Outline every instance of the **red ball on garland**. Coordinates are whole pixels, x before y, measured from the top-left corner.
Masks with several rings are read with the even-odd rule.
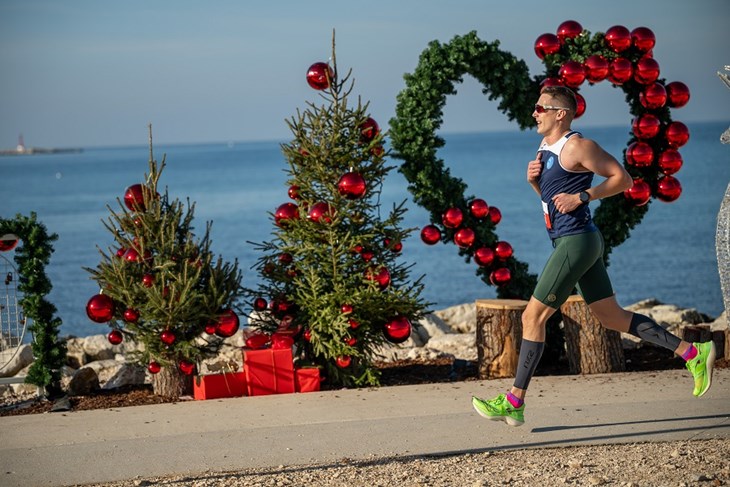
[[[365,271],[365,276],[368,280],[376,282],[381,290],[385,289],[389,286],[391,282],[391,278],[389,270],[383,266],[378,269],[370,268]]]
[[[462,223],[463,219],[463,214],[460,209],[455,207],[451,207],[444,212],[442,216],[442,222],[445,227],[450,228],[457,228]]]
[[[666,140],[670,147],[676,149],[686,144],[690,135],[687,127],[683,122],[673,121],[667,127],[665,133]]]
[[[572,20],[567,20],[560,24],[557,30],[557,36],[561,44],[564,44],[566,39],[570,39],[578,37],[583,31],[583,27],[579,22]]]
[[[546,33],[539,36],[534,43],[534,49],[535,53],[539,59],[544,59],[548,55],[556,54],[560,49],[560,39],[555,35],[551,33]]]
[[[668,97],[668,103],[671,108],[680,108],[687,104],[690,98],[690,92],[688,87],[683,82],[675,81],[666,85],[666,89]]]
[[[676,149],[668,149],[661,153],[658,159],[658,166],[662,173],[666,175],[671,175],[679,171],[684,163],[681,155]]]
[[[314,90],[325,90],[329,88],[330,84],[334,77],[334,71],[326,62],[318,62],[311,65],[308,69],[306,75],[307,82]]]
[[[358,340],[354,337],[346,337],[344,340],[344,341],[347,345],[352,347],[352,346],[356,345],[357,341]]]
[[[254,300],[253,305],[254,310],[259,311],[264,311],[267,307],[268,303],[267,303],[266,299],[262,298],[263,297],[259,297]]]
[[[441,233],[439,229],[434,225],[428,225],[422,228],[420,235],[423,242],[428,245],[433,245],[440,241],[441,237]]]
[[[513,248],[508,242],[504,241],[499,241],[495,246],[494,250],[497,257],[501,260],[506,260],[513,255]]]
[[[115,306],[112,298],[107,295],[99,294],[91,297],[87,303],[86,308],[87,316],[93,321],[99,323],[105,323],[109,321],[113,318]]]
[[[351,356],[347,355],[342,355],[344,356],[338,356],[336,359],[336,365],[340,368],[346,368],[350,366],[352,360]]]
[[[184,359],[179,361],[178,366],[179,370],[185,375],[191,375],[194,373],[195,369],[195,365],[194,363]]]
[[[110,332],[107,336],[107,338],[110,344],[114,345],[118,345],[123,342],[123,337],[122,333],[118,330],[115,329]]]
[[[474,218],[481,219],[485,218],[489,213],[489,207],[485,200],[479,198],[475,198],[469,205],[470,213]]]
[[[135,184],[130,186],[125,190],[124,199],[125,206],[131,211],[145,211],[145,205],[144,200],[143,189],[142,184]]]
[[[605,39],[606,43],[610,49],[617,53],[623,52],[631,46],[631,33],[625,26],[617,25],[608,29],[605,34]]]
[[[586,58],[584,65],[585,66],[586,78],[589,82],[595,83],[603,80],[608,76],[609,70],[609,63],[607,59],[600,55],[592,55]]]
[[[4,234],[0,239],[0,252],[3,252],[12,250],[18,245],[19,239],[17,235],[11,234]]]
[[[667,92],[664,86],[661,83],[655,82],[646,87],[640,94],[640,102],[646,109],[655,109],[663,107],[667,100]]]
[[[652,30],[646,27],[639,27],[631,31],[631,35],[632,43],[637,50],[645,53],[650,51],[654,48],[656,41],[655,35]]]
[[[661,122],[655,115],[647,113],[634,119],[632,123],[632,130],[634,134],[638,139],[645,140],[653,138],[658,134],[661,127]]]
[[[313,205],[309,211],[307,216],[309,220],[315,223],[324,223],[328,224],[332,223],[332,218],[334,211],[332,207],[328,203],[324,202],[318,202]]]
[[[585,113],[586,107],[586,103],[585,99],[581,94],[577,93],[575,93],[576,101],[576,111],[575,118],[579,118],[580,117]]]
[[[293,203],[285,203],[279,206],[275,212],[275,224],[280,227],[286,224],[288,221],[298,219],[299,217],[299,209],[297,205]]]
[[[176,337],[173,331],[167,329],[160,333],[160,339],[165,345],[169,346],[173,344],[176,340]]]
[[[353,319],[349,319],[348,322],[349,327],[352,329],[357,329],[360,325],[361,324],[357,321]]]
[[[681,196],[682,188],[680,182],[672,176],[666,175],[658,180],[655,194],[658,199],[665,202],[673,202]]]
[[[123,316],[125,321],[131,323],[135,323],[139,320],[140,314],[138,310],[132,308],[128,308],[124,311]]]
[[[160,372],[161,370],[161,366],[158,362],[154,361],[152,361],[147,365],[147,370],[152,374],[156,374]]]
[[[291,185],[288,190],[288,196],[292,199],[297,201],[300,197],[299,192],[300,188],[298,185]]]
[[[471,228],[465,227],[459,229],[454,236],[454,243],[461,248],[469,248],[474,243],[475,237],[475,232]]]
[[[155,278],[153,274],[145,273],[142,278],[142,282],[143,286],[148,288],[153,286],[155,281]]]
[[[140,262],[141,259],[139,253],[134,248],[131,248],[127,249],[124,255],[124,260],[130,263],[136,263]]]
[[[488,247],[481,247],[476,249],[474,253],[474,259],[476,263],[480,266],[487,266],[491,265],[495,257],[495,253],[494,250]]]
[[[626,155],[627,163],[636,167],[648,167],[652,164],[654,157],[653,149],[650,145],[644,142],[638,141],[639,142],[634,142],[627,147]]]
[[[621,57],[613,59],[609,66],[609,72],[608,77],[609,81],[615,85],[621,85],[631,79],[633,74],[633,65],[628,59]]]
[[[238,317],[233,310],[227,309],[222,312],[219,316],[216,325],[215,334],[220,337],[225,338],[233,336],[239,329],[240,322]]]
[[[375,139],[380,133],[380,128],[377,122],[373,118],[369,117],[360,125],[361,136],[361,140],[366,143],[368,143]]]
[[[337,185],[339,194],[348,199],[352,200],[361,198],[365,193],[367,188],[365,180],[361,174],[357,172],[348,172],[341,177]]]
[[[624,191],[624,197],[633,205],[638,207],[647,204],[651,197],[651,188],[649,184],[642,179],[634,179],[632,187]]]
[[[311,342],[311,330],[308,328],[303,331],[303,339],[308,342]]]
[[[342,314],[350,314],[353,312],[354,308],[351,304],[347,303],[346,303],[342,305],[340,310]]]
[[[576,88],[582,84],[587,76],[583,64],[577,61],[570,60],[563,63],[559,69],[558,75],[559,75],[561,81],[567,86],[572,88]]]
[[[660,68],[657,61],[650,57],[642,57],[636,64],[634,71],[634,80],[638,83],[645,85],[653,84],[658,79],[660,72]]]
[[[386,338],[389,342],[397,344],[405,342],[410,337],[412,329],[411,322],[404,316],[400,315],[388,322],[383,327],[383,332]]]
[[[492,223],[492,224],[496,225],[501,221],[502,217],[501,211],[496,207],[494,206],[490,206],[489,211],[489,216]]]
[[[493,271],[490,275],[490,281],[493,285],[498,286],[502,286],[507,284],[511,279],[511,272],[508,268],[502,267],[504,268],[499,268]]]

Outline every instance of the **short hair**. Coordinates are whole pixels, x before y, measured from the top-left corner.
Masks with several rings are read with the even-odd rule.
[[[570,88],[560,85],[553,85],[549,86],[544,86],[539,93],[549,95],[554,98],[563,106],[570,109],[573,113],[571,114],[574,116],[577,109],[577,102],[575,93]]]

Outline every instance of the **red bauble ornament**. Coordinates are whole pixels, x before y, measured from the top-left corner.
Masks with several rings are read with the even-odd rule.
[[[352,346],[356,345],[357,341],[358,340],[354,337],[348,337],[344,339],[344,341],[347,345],[352,347]]]
[[[142,278],[142,282],[143,286],[148,287],[148,288],[153,286],[155,281],[155,278],[153,274],[145,273]]]
[[[496,207],[494,206],[490,206],[489,211],[489,216],[492,223],[492,224],[496,225],[501,221],[502,217],[501,211]]]
[[[368,262],[373,259],[374,255],[373,251],[369,249],[363,249],[360,253],[360,254],[362,258],[365,262]]]
[[[607,59],[600,55],[592,55],[586,58],[584,65],[586,74],[586,79],[590,82],[594,83],[602,81],[608,76],[609,70],[609,63]]]
[[[152,374],[156,374],[160,372],[161,370],[161,366],[158,362],[154,361],[151,361],[148,365],[147,370]]]
[[[348,199],[352,200],[361,198],[365,193],[367,188],[365,180],[361,174],[356,172],[348,172],[341,177],[337,185],[339,194]]]
[[[125,321],[131,323],[135,323],[139,320],[140,314],[138,310],[131,308],[127,308],[124,312],[123,316]]]
[[[160,334],[160,339],[165,345],[169,346],[173,344],[176,340],[176,338],[175,334],[171,330],[167,329]]]
[[[426,225],[421,231],[421,237],[422,241],[428,245],[433,245],[440,241],[441,237],[441,232],[436,226],[432,225]]]
[[[12,234],[6,234],[0,237],[0,252],[9,251],[15,248],[19,241],[19,236]]]
[[[113,345],[118,345],[123,342],[123,337],[122,333],[118,330],[115,329],[110,332],[107,336],[108,341]]]
[[[265,310],[268,304],[266,300],[267,299],[261,298],[263,297],[259,297],[254,300],[253,305],[254,310],[258,311],[262,311]]]
[[[300,197],[299,192],[300,188],[298,185],[291,185],[288,190],[288,196],[292,199],[297,201]]]
[[[475,239],[475,235],[474,231],[470,228],[465,227],[460,229],[455,233],[454,238],[454,243],[461,248],[469,248],[473,244]]]
[[[357,329],[360,325],[361,324],[357,321],[353,319],[349,319],[348,322],[350,328],[353,329]]]
[[[123,247],[120,247],[116,252],[116,256],[119,258],[123,258],[125,254],[127,249]]]
[[[655,82],[647,86],[640,94],[640,102],[646,109],[655,109],[663,107],[667,100],[667,92],[664,86],[661,83]]]
[[[478,219],[482,219],[489,215],[489,207],[485,200],[477,198],[472,201],[469,206],[470,212],[473,217]]]
[[[278,207],[275,213],[275,224],[280,227],[286,224],[288,221],[298,219],[299,217],[299,209],[297,205],[293,203],[285,203]]]
[[[506,260],[513,255],[513,248],[508,242],[504,241],[500,241],[494,246],[495,253],[500,260]]]
[[[680,182],[672,176],[666,175],[658,180],[655,196],[662,201],[667,202],[675,201],[681,194],[682,190]]]
[[[480,266],[487,266],[491,265],[495,257],[495,253],[494,250],[488,247],[481,247],[476,249],[474,253],[474,259],[476,263]]]
[[[442,222],[445,227],[450,228],[456,228],[460,225],[463,220],[463,214],[460,209],[455,207],[451,207],[444,212],[442,216]]]
[[[544,59],[548,55],[556,54],[560,49],[560,39],[555,35],[551,33],[546,33],[539,36],[534,43],[534,49],[535,53],[539,59]]]
[[[318,62],[311,65],[308,69],[306,75],[307,82],[314,90],[325,90],[329,88],[330,84],[334,77],[334,71],[326,62]]]
[[[406,317],[401,315],[386,323],[383,327],[383,332],[386,338],[389,342],[397,344],[405,342],[410,337],[412,329],[411,323]]]
[[[568,87],[575,88],[581,85],[584,81],[586,77],[585,69],[582,63],[570,60],[562,64],[558,73],[561,81]]]
[[[308,213],[308,219],[313,222],[318,223],[323,223],[328,224],[332,223],[332,218],[334,210],[328,203],[324,202],[320,202],[313,204]]]
[[[631,31],[631,37],[634,47],[638,50],[645,53],[650,51],[654,48],[656,41],[655,35],[652,30],[646,27],[639,27]]]
[[[346,303],[342,305],[340,310],[342,314],[350,314],[352,313],[354,309],[352,305],[348,303]]]
[[[245,341],[246,347],[254,350],[263,348],[269,345],[271,338],[267,333],[256,332],[248,337]]]
[[[209,322],[205,324],[204,330],[208,335],[212,335],[216,333],[216,322]]]
[[[303,332],[303,339],[308,342],[311,342],[311,330],[307,328]]]
[[[502,267],[504,268],[499,268],[493,271],[490,275],[490,281],[493,285],[498,286],[502,286],[507,284],[511,279],[511,273],[508,268]]]
[[[687,104],[690,98],[690,92],[688,87],[683,82],[675,81],[666,85],[666,89],[668,97],[668,103],[671,108],[680,108]]]
[[[644,142],[638,141],[639,142],[634,142],[627,147],[626,155],[627,163],[636,167],[648,167],[652,164],[654,157],[653,149],[650,145]]]
[[[402,250],[403,246],[402,242],[394,242],[390,240],[392,239],[386,238],[384,240],[384,246],[390,250],[395,253],[400,253]]]
[[[563,84],[559,78],[549,77],[541,81],[540,85],[541,87],[552,86],[563,86]]]
[[[667,127],[665,133],[665,137],[670,147],[676,149],[686,144],[690,135],[687,126],[681,122],[676,121],[670,123]]]
[[[662,173],[666,175],[671,175],[679,171],[684,163],[681,155],[676,149],[668,149],[661,153],[658,159],[658,166]]]
[[[642,57],[636,64],[634,71],[634,80],[640,84],[647,85],[654,83],[658,79],[660,72],[660,68],[657,61],[650,57]]]
[[[632,130],[634,134],[638,139],[645,140],[653,138],[658,134],[661,127],[661,122],[655,115],[647,113],[635,118],[632,123]]]
[[[634,179],[632,187],[624,191],[625,198],[634,206],[643,206],[650,200],[651,194],[651,188],[649,184],[642,179]]]
[[[144,199],[143,188],[142,184],[135,184],[130,186],[125,190],[124,199],[125,206],[131,211],[145,211],[145,206]]]
[[[133,248],[128,248],[124,255],[124,259],[128,262],[133,263],[138,263],[141,259],[139,253]]]
[[[278,260],[280,264],[284,265],[288,265],[289,264],[293,261],[293,257],[291,254],[287,253],[283,253],[278,256]]]
[[[99,323],[105,323],[111,320],[114,314],[114,302],[108,295],[98,294],[99,295],[92,296],[87,303],[86,308],[87,316],[93,321]]]
[[[610,49],[617,53],[623,52],[631,46],[631,33],[626,27],[619,25],[608,28],[605,34],[605,41]]]
[[[340,368],[346,368],[350,365],[352,360],[351,356],[347,355],[343,355],[336,358],[336,365]]]
[[[580,117],[585,113],[586,107],[586,103],[585,99],[581,94],[577,93],[575,93],[576,99],[576,111],[575,118],[579,118]]]
[[[366,143],[368,143],[375,139],[380,132],[379,124],[372,118],[368,117],[360,126],[361,136],[361,140]]]
[[[621,85],[630,80],[633,74],[633,65],[627,58],[619,57],[610,62],[608,78],[610,82],[616,85]]]
[[[228,309],[223,311],[219,316],[216,325],[215,335],[224,338],[232,337],[239,329],[240,322],[238,317],[233,310]]]
[[[385,289],[389,286],[391,282],[391,278],[389,270],[384,266],[377,269],[370,268],[365,271],[365,276],[368,280],[375,281],[378,285],[381,290]]]
[[[195,365],[194,363],[184,359],[179,361],[178,366],[179,370],[185,375],[191,375],[193,374],[195,369]]]
[[[560,24],[557,30],[557,36],[561,44],[564,44],[566,39],[571,39],[579,36],[583,31],[583,27],[579,22],[572,20],[567,20]]]

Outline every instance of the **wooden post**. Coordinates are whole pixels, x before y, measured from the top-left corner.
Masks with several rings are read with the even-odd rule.
[[[570,372],[577,374],[591,374],[617,372],[622,372],[626,370],[625,360],[620,333],[604,328],[592,313],[582,297],[578,295],[572,295],[560,308],[563,318],[565,339]]]
[[[527,305],[527,301],[521,300],[499,299],[476,300],[476,341],[478,357],[478,378],[485,379],[511,377],[515,376],[517,364],[519,347],[522,339],[522,326],[521,321],[522,313]]]

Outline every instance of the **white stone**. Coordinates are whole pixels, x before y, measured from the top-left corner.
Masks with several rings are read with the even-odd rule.
[[[433,313],[440,318],[456,333],[475,333],[476,327],[476,303],[464,303],[464,304],[453,306]]]
[[[439,335],[431,338],[426,345],[427,348],[434,349],[452,355],[457,358],[472,361],[477,360],[477,351],[475,335],[471,333],[465,333],[461,334],[449,334]]]
[[[18,347],[13,357],[8,364],[4,365],[2,369],[0,369],[0,377],[12,377],[16,375],[23,369],[33,362],[34,358],[31,346],[30,344],[25,344]],[[9,350],[3,353],[12,354]]]
[[[91,368],[97,375],[100,384],[104,384],[116,374],[121,367],[125,364],[112,359],[108,359],[104,360],[101,360],[90,362],[80,369],[79,370],[86,368]]]
[[[420,320],[414,328],[414,332],[418,335],[419,340],[414,340],[418,343],[420,341],[418,346],[422,346],[429,341],[430,338],[439,335],[450,333],[452,333],[452,331],[448,324],[435,313],[432,313],[425,316]]]

